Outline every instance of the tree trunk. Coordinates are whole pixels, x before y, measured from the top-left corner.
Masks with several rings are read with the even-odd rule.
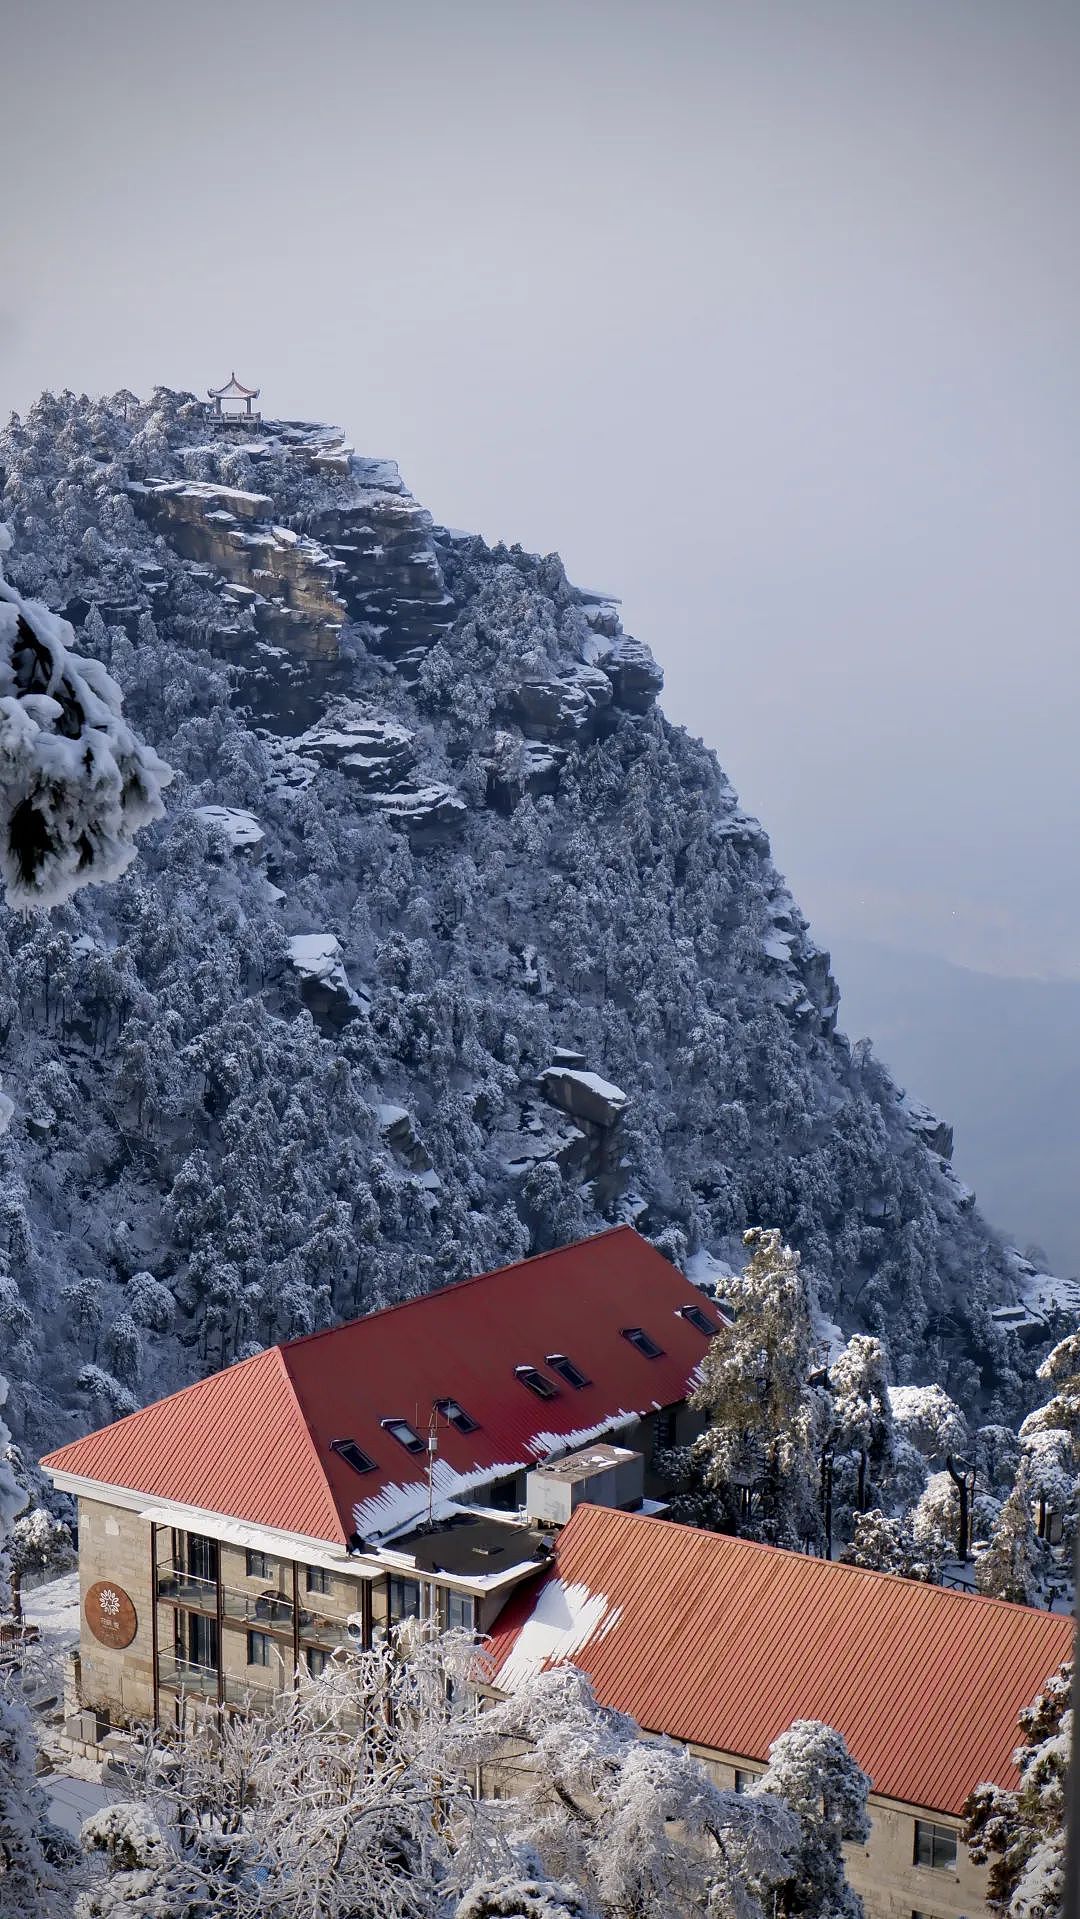
[[[868,1455],[865,1449],[861,1449],[859,1454],[857,1496],[858,1509],[860,1513],[865,1512],[867,1508],[867,1479]]]
[[[959,1509],[957,1540],[957,1557],[962,1565],[968,1561],[970,1499],[973,1488],[974,1474],[970,1476],[963,1470],[957,1471],[951,1455],[946,1458],[947,1469],[958,1491]]]

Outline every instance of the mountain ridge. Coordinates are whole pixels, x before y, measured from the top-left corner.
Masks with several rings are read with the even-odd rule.
[[[335,430],[297,422],[213,428],[195,397],[158,388],[148,401],[48,395],[0,435],[12,580],[80,622],[79,644],[120,679],[128,714],[177,772],[165,821],[146,832],[133,873],[41,922],[0,922],[0,1063],[18,1115],[0,1149],[9,1194],[1,1213],[15,1426],[34,1443],[54,1442],[259,1346],[627,1220],[681,1264],[699,1248],[734,1261],[746,1225],[778,1223],[806,1255],[827,1315],[886,1334],[899,1376],[940,1377],[957,1397],[1008,1414],[1026,1396],[1027,1356],[990,1314],[1017,1293],[1014,1269],[942,1153],[947,1129],[903,1096],[873,1055],[838,1034],[831,968],[713,753],[659,711],[662,676],[646,645],[623,632],[616,602],[570,584],[560,561],[439,527],[388,462],[359,459]]]

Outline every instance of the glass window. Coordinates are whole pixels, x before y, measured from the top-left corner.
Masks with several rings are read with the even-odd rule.
[[[754,1786],[757,1776],[752,1770],[735,1768],[735,1783],[734,1790],[738,1795],[747,1792]]]
[[[307,1566],[306,1571],[306,1591],[325,1595],[331,1592],[331,1575],[327,1570],[319,1567]]]
[[[268,1634],[255,1630],[249,1630],[247,1634],[247,1664],[268,1667],[271,1662],[271,1640]]]
[[[920,1866],[955,1872],[957,1864],[957,1834],[955,1829],[920,1820],[915,1820],[914,1863]]]
[[[672,1449],[676,1443],[676,1408],[667,1406],[657,1412],[655,1422],[655,1451]]]
[[[445,1616],[447,1629],[473,1631],[475,1627],[475,1601],[472,1595],[448,1589],[445,1594]]]
[[[702,1308],[696,1305],[688,1305],[680,1308],[681,1316],[698,1331],[708,1336],[712,1336],[717,1329],[716,1325],[709,1317]]]
[[[644,1356],[651,1359],[663,1355],[663,1350],[651,1337],[645,1330],[639,1327],[630,1327],[621,1329],[623,1337],[634,1346],[636,1350]]]
[[[460,1433],[467,1434],[478,1430],[478,1423],[461,1407],[460,1403],[452,1399],[440,1399],[435,1402],[438,1412]]]
[[[357,1473],[366,1473],[376,1470],[376,1462],[351,1439],[336,1439],[331,1442],[330,1449],[336,1453]]]
[[[587,1386],[591,1383],[587,1376],[579,1369],[567,1355],[555,1353],[546,1355],[546,1365],[574,1389],[579,1390]]]
[[[420,1617],[421,1597],[420,1581],[413,1579],[394,1576],[389,1579],[388,1612],[389,1622],[393,1624],[409,1617]]]
[[[181,1642],[186,1648],[186,1657],[197,1666],[216,1670],[218,1662],[218,1637],[216,1620],[201,1614],[190,1613],[178,1616],[184,1621]]]
[[[515,1375],[530,1391],[543,1400],[551,1400],[558,1396],[558,1388],[537,1369],[532,1366],[524,1365],[515,1367]]]
[[[188,1535],[187,1544],[187,1570],[192,1577],[216,1582],[218,1574],[218,1542],[205,1536],[195,1535]]]
[[[317,1678],[325,1671],[330,1655],[324,1650],[316,1648],[306,1648],[305,1653],[305,1659],[308,1672],[311,1677]]]
[[[246,1572],[247,1578],[270,1579],[270,1563],[266,1554],[260,1551],[247,1550],[245,1556]]]
[[[424,1451],[424,1442],[413,1426],[406,1420],[395,1417],[384,1419],[380,1422],[383,1428],[409,1453],[416,1454]]]

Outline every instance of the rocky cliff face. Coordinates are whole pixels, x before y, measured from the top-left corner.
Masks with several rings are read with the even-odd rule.
[[[42,924],[0,920],[0,1024],[18,1117],[1,1144],[0,1321],[10,1329],[15,1418],[33,1439],[51,1439],[263,1343],[628,1218],[679,1261],[723,1272],[749,1223],[780,1224],[816,1272],[824,1314],[886,1333],[900,1375],[941,1378],[960,1398],[1008,1411],[1032,1362],[994,1312],[1016,1295],[1016,1274],[948,1167],[949,1129],[902,1096],[863,1045],[853,1050],[837,1027],[838,992],[823,953],[711,752],[662,717],[662,675],[647,646],[623,631],[617,601],[575,588],[559,563],[438,526],[387,462],[356,457],[333,428],[271,422],[239,435],[211,426],[194,398],[159,390],[144,404],[47,397],[0,436],[0,463],[16,584],[76,614],[84,649],[108,661],[139,728],[179,770],[168,820],[146,835],[136,871]]]

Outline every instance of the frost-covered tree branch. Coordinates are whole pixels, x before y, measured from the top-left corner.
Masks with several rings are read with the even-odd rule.
[[[73,629],[41,603],[24,599],[3,577],[2,560],[12,541],[8,529],[0,525],[0,871],[9,904],[22,907],[54,908],[86,885],[116,879],[134,859],[134,834],[163,813],[162,790],[173,775],[163,761],[133,734],[123,717],[120,689],[98,661],[73,654]]]

